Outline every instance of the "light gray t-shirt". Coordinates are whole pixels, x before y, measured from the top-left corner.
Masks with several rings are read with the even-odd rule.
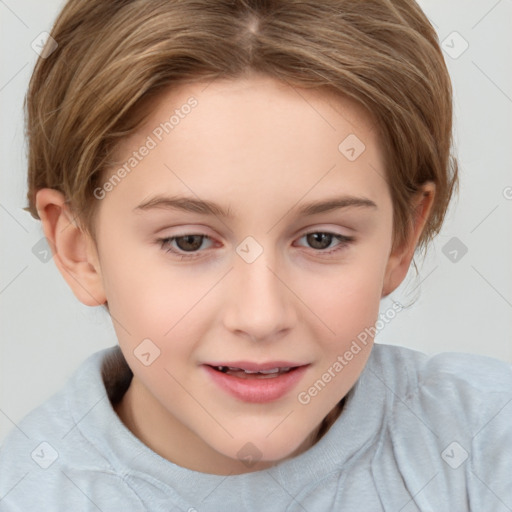
[[[321,512],[326,511],[385,512],[510,512],[512,508],[512,367],[504,362],[475,355],[446,353],[431,357],[405,348],[376,344],[359,379],[347,396],[341,415],[323,437],[308,450],[269,469],[239,475],[219,476],[185,469],[159,456],[135,437],[124,425],[114,411],[101,376],[101,365],[106,355],[120,349],[114,347],[95,353],[84,362],[63,388],[45,403],[27,415],[9,435],[0,450],[0,512],[64,511],[143,512],[257,512]]]

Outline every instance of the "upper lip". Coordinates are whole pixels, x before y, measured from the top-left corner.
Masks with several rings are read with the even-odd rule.
[[[305,364],[300,363],[285,361],[273,361],[261,363],[252,362],[248,361],[234,361],[232,362],[209,362],[204,364],[215,367],[226,367],[237,368],[245,370],[254,371],[263,371],[278,368],[292,368],[302,366]]]

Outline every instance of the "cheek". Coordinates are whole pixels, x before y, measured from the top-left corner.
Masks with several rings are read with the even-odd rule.
[[[310,288],[310,303],[315,305],[315,311],[321,319],[309,324],[316,326],[310,337],[317,343],[317,353],[318,358],[314,373],[298,390],[297,399],[301,405],[303,414],[309,417],[323,418],[349,390],[359,377],[369,356],[373,342],[370,329],[374,326],[378,316],[380,300],[380,284],[382,280],[383,264],[375,258],[366,258],[360,253],[357,263],[339,267],[336,272],[324,277],[321,282],[315,281],[315,286]]]
[[[305,302],[309,307],[312,319],[318,327],[318,334],[323,333],[322,338],[334,348],[339,348],[340,343],[347,344],[366,328],[373,326],[378,317],[384,268],[383,262],[373,259],[361,257],[357,263],[342,265],[319,278],[318,276],[303,283],[303,296],[308,298]]]
[[[140,338],[161,338],[186,312],[185,307],[192,302],[197,293],[192,283],[185,283],[184,278],[178,271],[170,272],[170,266],[166,268],[164,256],[158,253],[160,247],[142,247],[138,244],[127,243],[125,238],[123,245],[114,239],[115,235],[104,242],[103,249],[105,255],[102,261],[103,282],[111,315],[117,332],[122,338],[126,338],[128,331],[134,342]]]

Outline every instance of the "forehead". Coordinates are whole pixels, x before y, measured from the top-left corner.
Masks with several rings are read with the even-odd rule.
[[[304,133],[318,131],[322,133],[326,131],[339,132],[345,130],[351,130],[369,143],[376,143],[377,132],[371,112],[347,96],[326,87],[308,89],[278,80],[268,76],[252,72],[244,77],[233,79],[225,78],[202,82],[180,83],[164,90],[138,107],[146,114],[146,119],[132,136],[124,140],[118,147],[122,151],[135,143],[140,137],[150,134],[162,123],[168,122],[175,113],[172,129],[174,139],[178,131],[184,131],[198,117],[202,118],[200,125],[194,124],[193,127],[197,136],[208,130],[213,137],[220,126],[226,127],[229,121],[237,131],[244,128],[260,135],[269,134],[280,129],[290,128],[289,123],[301,119]],[[193,97],[198,107],[190,109],[187,105]],[[192,112],[192,121],[181,123]]]
[[[271,199],[297,201],[309,190],[307,199],[314,199],[315,194],[325,195],[331,188],[343,185],[353,193],[364,192],[375,197],[382,193],[385,171],[376,129],[371,115],[356,103],[327,89],[323,90],[300,88],[262,75],[252,75],[236,80],[225,79],[184,84],[168,89],[145,105],[149,116],[134,134],[122,141],[117,148],[117,159],[120,165],[127,162],[131,155],[151,140],[151,148],[114,192],[118,194],[122,190],[131,204],[157,192],[191,193],[204,198],[220,192],[232,199],[245,190],[254,195]]]

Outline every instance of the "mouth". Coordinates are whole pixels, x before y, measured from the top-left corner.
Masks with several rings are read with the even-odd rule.
[[[308,364],[303,363],[280,360],[278,361],[271,361],[260,363],[248,361],[235,361],[229,362],[223,361],[209,362],[205,364],[222,373],[235,376],[241,378],[274,378],[286,373],[293,371]]]
[[[243,362],[232,362],[228,363],[216,362],[202,365],[213,382],[221,389],[237,399],[246,402],[261,403],[274,401],[284,397],[297,386],[310,364],[304,364],[278,361],[262,364]]]
[[[298,369],[301,365],[295,366],[279,367],[275,367],[264,370],[251,370],[244,368],[220,365],[216,366],[208,366],[221,373],[244,379],[249,379],[253,378],[262,379],[268,379],[275,378],[294,371]]]

